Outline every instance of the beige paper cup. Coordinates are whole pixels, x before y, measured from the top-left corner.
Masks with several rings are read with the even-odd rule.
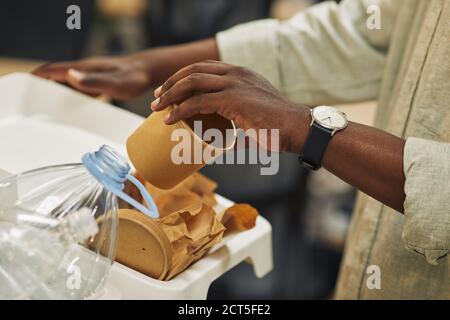
[[[134,133],[130,135],[127,141],[127,149],[129,157],[138,172],[151,184],[162,189],[170,189],[214,159],[233,148],[236,140],[236,128],[233,121],[228,120],[216,114],[198,115],[184,121],[180,121],[172,125],[165,125],[164,120],[165,116],[175,107],[171,107],[159,112],[153,112]],[[202,139],[203,135],[208,129],[217,129],[222,133],[223,141],[206,141]],[[197,121],[197,130],[200,121],[202,129],[201,136],[196,135],[194,121]],[[176,133],[184,133],[181,135],[171,136],[177,128]],[[182,155],[174,161],[173,154]],[[187,160],[180,163],[180,158]],[[227,129],[228,134],[232,136],[227,137]],[[176,137],[178,140],[173,141]]]

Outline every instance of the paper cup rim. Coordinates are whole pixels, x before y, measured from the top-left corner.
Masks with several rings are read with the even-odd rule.
[[[227,121],[231,122],[233,131],[234,138],[232,143],[231,145],[226,147],[226,148],[221,147],[223,148],[216,147],[208,143],[204,140],[199,137],[185,121],[184,119],[180,121],[184,128],[185,128],[190,131],[196,140],[201,142],[206,147],[213,148],[214,150],[218,150],[224,152],[230,150],[235,146],[237,138],[237,129],[235,124],[233,120],[226,119],[226,118],[218,114],[217,115],[221,117]]]

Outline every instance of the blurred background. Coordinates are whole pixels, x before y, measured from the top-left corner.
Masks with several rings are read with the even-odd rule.
[[[285,19],[319,1],[305,0],[124,0],[42,0],[38,1],[20,0],[2,0],[0,4],[0,75],[18,71],[30,71],[40,64],[49,61],[72,60],[90,56],[127,54],[146,48],[187,42],[214,36],[218,32],[239,23],[269,17]],[[260,176],[258,165],[207,166],[202,172],[219,183],[219,193],[237,202],[252,203],[271,223],[273,228],[274,270],[261,280],[255,277],[250,265],[241,264],[213,283],[209,292],[209,298],[260,299],[328,299],[332,296],[356,192],[348,185],[323,170],[312,174],[303,170],[298,164],[296,155],[280,155],[280,172],[274,176]],[[151,90],[140,98],[126,103],[111,101],[115,105],[147,117],[150,112],[149,103],[153,96]],[[368,124],[372,122],[375,109],[374,103],[365,103],[363,108],[356,109],[352,106],[342,106],[352,120]],[[67,22],[66,7],[76,3],[81,9],[82,29],[74,31],[59,27]]]

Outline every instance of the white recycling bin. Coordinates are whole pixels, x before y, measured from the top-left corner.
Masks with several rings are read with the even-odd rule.
[[[127,138],[143,120],[142,117],[91,98],[56,83],[24,73],[15,73],[0,77],[0,161],[0,176],[10,173],[16,173],[44,166],[67,163],[80,162],[81,156],[86,152],[98,149],[101,145],[108,144],[126,156],[125,143]],[[260,216],[254,229],[227,236],[203,258],[195,263],[186,270],[171,280],[163,281],[156,280],[118,263],[114,262],[105,285],[97,298],[104,299],[205,299],[210,285],[213,281],[238,264],[244,261],[251,263],[257,277],[262,277],[273,268],[272,253],[271,227],[268,221]],[[218,202],[215,212],[220,212],[234,203],[216,194]]]

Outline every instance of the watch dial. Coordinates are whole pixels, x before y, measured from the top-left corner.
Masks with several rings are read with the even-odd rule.
[[[344,114],[332,107],[321,106],[313,109],[312,115],[315,121],[321,125],[327,128],[332,129],[342,129],[346,127],[348,122]]]

